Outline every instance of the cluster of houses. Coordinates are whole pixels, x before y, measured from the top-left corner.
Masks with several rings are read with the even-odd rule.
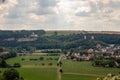
[[[92,54],[86,54],[76,53],[72,53],[68,52],[66,55],[67,60],[68,59],[72,59],[74,61],[87,61],[91,60],[94,56],[93,52]]]
[[[120,45],[115,46],[114,44],[110,45],[106,47],[103,47],[99,44],[97,44],[96,48],[97,46],[97,50],[95,50],[95,53],[104,53],[99,56],[106,58],[112,58],[110,57],[116,58],[120,58]]]
[[[69,59],[70,58],[74,60],[74,61],[81,60],[88,61],[94,58],[120,58],[120,44],[119,46],[111,45],[110,45],[106,47],[104,47],[99,44],[97,44],[96,47],[96,49],[88,49],[86,52],[82,53],[84,52],[80,53],[82,52],[75,53],[77,52],[67,52],[66,57],[67,58]]]

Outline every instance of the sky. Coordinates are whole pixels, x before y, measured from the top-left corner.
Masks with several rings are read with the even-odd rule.
[[[0,30],[38,30],[42,29],[47,30],[77,30],[96,31],[120,31],[120,0],[4,0],[0,0]]]

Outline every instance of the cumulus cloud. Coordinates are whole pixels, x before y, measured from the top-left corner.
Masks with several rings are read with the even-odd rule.
[[[120,23],[120,1],[118,0],[6,0],[4,3],[0,2],[0,29],[14,29],[12,30],[19,29],[41,29],[52,30],[54,29],[61,30],[67,29],[67,30],[71,29],[80,30],[112,30],[119,31],[120,29],[119,27]],[[1,1],[3,0],[0,0]]]

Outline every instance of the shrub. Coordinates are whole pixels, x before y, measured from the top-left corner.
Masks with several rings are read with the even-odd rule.
[[[46,64],[42,63],[42,67],[43,66]]]
[[[22,66],[18,63],[14,63],[13,67],[18,68]]]
[[[44,60],[44,57],[40,57],[39,60]]]
[[[13,69],[9,69],[5,71],[4,72],[3,74],[4,80],[14,80],[19,79],[19,72],[17,70]]]
[[[50,63],[47,65],[51,66],[54,64]]]
[[[23,58],[20,60],[24,61],[26,59]]]

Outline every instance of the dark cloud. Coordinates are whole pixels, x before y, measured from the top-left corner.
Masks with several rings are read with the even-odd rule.
[[[7,0],[0,0],[0,3],[3,3]]]
[[[106,5],[112,8],[120,9],[120,0],[116,1],[110,1],[108,5]]]

